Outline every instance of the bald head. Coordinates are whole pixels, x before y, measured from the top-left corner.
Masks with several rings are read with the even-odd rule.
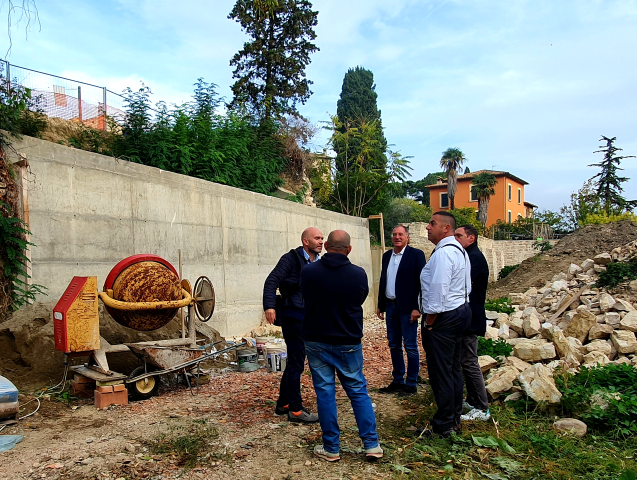
[[[330,233],[326,242],[325,247],[328,253],[340,253],[345,255],[349,254],[351,250],[350,239],[350,235],[343,230],[335,230]]]
[[[323,241],[324,237],[322,232],[318,228],[314,227],[309,227],[304,230],[301,237],[303,247],[313,262],[316,255],[320,254],[323,248]]]

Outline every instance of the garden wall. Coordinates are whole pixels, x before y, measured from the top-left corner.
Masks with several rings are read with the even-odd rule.
[[[38,301],[57,301],[74,276],[97,275],[100,287],[113,266],[123,258],[138,253],[158,254],[178,267],[178,250],[182,249],[184,277],[193,283],[201,275],[209,276],[216,290],[217,304],[211,325],[224,335],[244,334],[261,323],[263,313],[261,301],[264,280],[283,253],[300,245],[300,234],[307,226],[317,226],[327,235],[333,229],[344,229],[351,234],[353,248],[350,259],[366,270],[371,288],[372,276],[368,221],[298,204],[292,202],[169,172],[28,137],[13,144],[17,151],[26,156],[29,166],[22,167],[24,191],[23,202],[32,232],[32,282],[47,287],[48,297],[38,297]],[[373,290],[365,305],[366,314],[374,310]]]

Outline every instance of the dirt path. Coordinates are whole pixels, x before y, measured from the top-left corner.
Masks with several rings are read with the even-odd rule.
[[[167,389],[154,399],[99,411],[89,402],[70,405],[54,400],[45,400],[37,414],[19,423],[25,434],[24,440],[11,451],[0,454],[0,479],[83,479],[252,478],[273,479],[314,478],[378,478],[391,476],[385,463],[366,463],[360,453],[361,444],[349,402],[342,389],[338,391],[339,420],[342,433],[342,460],[335,464],[322,461],[312,455],[313,446],[320,442],[320,427],[290,424],[285,418],[272,415],[281,374],[267,373],[264,368],[252,373],[225,372],[216,376],[194,397],[186,388]],[[391,381],[391,364],[385,338],[384,323],[376,319],[367,321],[364,343],[365,370],[380,425],[394,422],[405,413],[400,399],[377,393],[376,389]],[[170,453],[181,447],[196,449],[195,441],[208,436],[207,456],[193,469],[184,468],[184,456]],[[303,395],[309,408],[315,412],[316,400],[309,375],[302,378]]]

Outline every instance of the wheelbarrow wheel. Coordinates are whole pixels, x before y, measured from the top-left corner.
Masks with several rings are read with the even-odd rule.
[[[143,400],[148,399],[156,395],[158,391],[160,382],[158,377],[150,376],[129,384],[129,395],[136,400]],[[149,369],[145,370],[145,366],[140,366],[133,370],[130,377],[133,378],[142,374],[153,371]]]

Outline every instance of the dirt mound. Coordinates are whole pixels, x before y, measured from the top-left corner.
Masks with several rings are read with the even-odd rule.
[[[488,298],[497,298],[506,296],[512,292],[523,292],[532,287],[541,287],[555,275],[561,272],[567,271],[571,263],[580,264],[587,259],[604,252],[609,252],[615,248],[623,246],[637,238],[637,224],[628,220],[620,222],[602,225],[589,225],[579,229],[561,239],[549,253],[529,258],[521,263],[519,267],[502,280],[490,285],[488,292]]]
[[[56,303],[37,303],[14,312],[8,320],[0,324],[0,374],[8,378],[20,388],[28,391],[34,388],[50,382],[57,383],[63,374],[64,364],[64,355],[55,349],[54,344],[52,310]],[[111,344],[179,338],[181,325],[179,321],[173,321],[159,330],[147,332],[139,332],[123,327],[114,321],[100,303],[100,334]],[[108,359],[111,369],[128,375],[140,362],[133,354],[127,353],[109,354]],[[87,357],[71,358],[72,365],[86,363]]]

